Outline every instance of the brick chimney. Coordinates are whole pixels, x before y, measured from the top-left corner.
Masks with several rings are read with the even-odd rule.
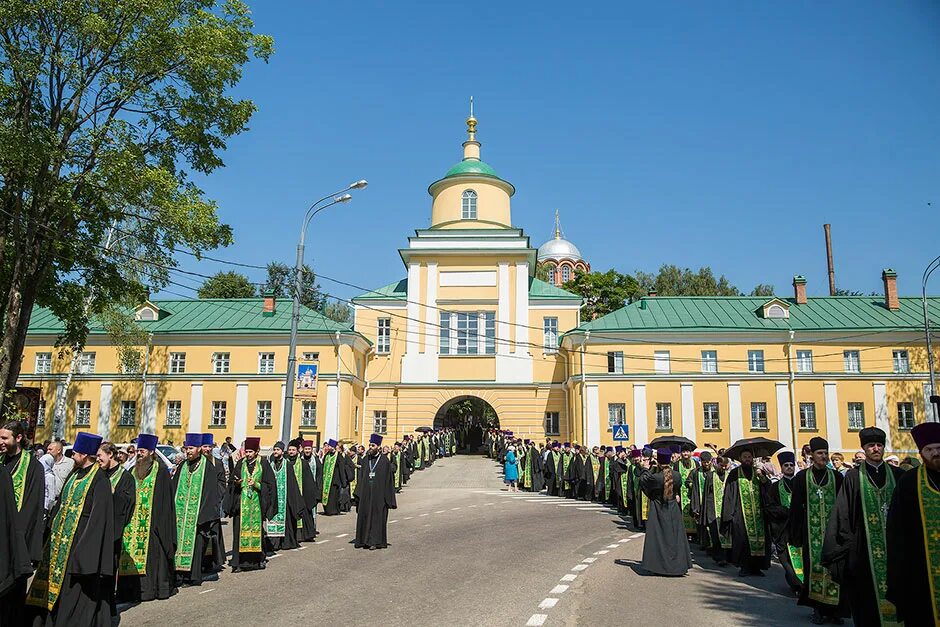
[[[900,304],[897,291],[897,273],[893,270],[888,268],[883,270],[882,277],[884,286],[885,302],[886,308],[892,311],[900,310]]]
[[[274,316],[276,309],[276,299],[273,290],[266,290],[262,292],[263,300],[262,316]]]
[[[793,277],[794,296],[795,300],[798,305],[804,305],[807,303],[806,286],[806,279],[801,275],[797,275]]]

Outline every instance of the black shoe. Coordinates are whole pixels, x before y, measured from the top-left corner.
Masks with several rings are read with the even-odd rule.
[[[828,620],[821,614],[820,614],[818,610],[814,610],[810,618],[811,623],[819,625],[820,624],[825,624]]]

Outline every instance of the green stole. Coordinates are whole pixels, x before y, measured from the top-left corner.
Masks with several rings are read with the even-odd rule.
[[[567,471],[570,463],[571,456],[571,452],[563,452],[563,467],[564,489],[566,490],[570,489],[570,482],[566,480],[567,475]]]
[[[635,493],[640,500],[640,518],[642,522],[648,519],[649,501],[648,496],[640,489],[640,476],[642,473],[642,469],[637,465],[633,476]]]
[[[604,474],[605,478],[604,483],[604,499],[605,501],[609,500],[610,492],[611,488],[610,465],[610,459],[605,456],[604,461]]]
[[[865,469],[859,468],[859,475],[863,518],[866,533],[868,553],[872,577],[879,604],[880,621],[882,625],[897,625],[896,609],[890,601],[886,600],[887,584],[886,560],[887,556],[886,537],[886,516],[895,486],[895,479],[891,468],[886,468],[886,482],[884,488],[878,488],[871,482]]]
[[[325,509],[329,501],[330,487],[332,483],[332,479],[334,474],[335,465],[338,452],[334,452],[325,456],[323,462],[323,472],[322,501],[324,509]]]
[[[804,582],[804,567],[802,559],[802,550],[787,543],[788,555],[794,572],[800,581]],[[777,484],[778,490],[778,495],[782,506],[789,509],[791,505],[792,495],[791,491],[787,489],[785,482],[782,478]],[[808,471],[807,475],[811,474]]]
[[[265,525],[267,534],[272,537],[284,537],[286,528],[287,485],[287,460],[282,457],[280,469],[275,468],[274,462],[270,462],[275,475],[277,495],[277,511],[272,519],[267,521]]]
[[[721,520],[725,483],[727,476],[727,470],[724,477],[719,477],[718,473],[716,470],[713,474],[713,490],[714,512],[719,528],[721,527]],[[721,534],[719,531],[719,537],[721,548],[727,549],[731,547],[731,542],[730,533]]]
[[[153,499],[154,488],[159,467],[159,461],[154,458],[149,473],[142,479],[137,479],[136,475],[132,473],[136,486],[136,502],[134,511],[123,533],[119,576],[140,576],[146,574],[146,568],[151,530]]]
[[[303,485],[302,460],[299,455],[292,463],[295,476],[301,496],[303,496]],[[298,517],[297,522],[297,529],[299,530],[303,528],[303,521],[302,517]]]
[[[807,516],[809,551],[810,555],[808,595],[810,599],[830,605],[839,605],[840,585],[832,581],[829,571],[821,565],[822,551],[826,529],[836,499],[835,474],[833,470],[826,468],[827,482],[824,486],[817,485],[811,468],[806,471]]]
[[[739,473],[737,480],[746,532],[748,539],[750,553],[752,557],[765,555],[765,535],[763,514],[760,505],[759,481],[755,478],[750,480],[744,477],[743,473]]]
[[[395,461],[395,466],[397,470],[395,477],[395,488],[397,489],[401,487],[402,475],[402,457],[401,452],[393,453]]]
[[[113,494],[116,488],[118,483],[125,472],[123,466],[119,464],[117,467],[117,471],[112,474],[109,478],[111,486],[112,494]]]
[[[177,570],[186,571],[191,570],[203,488],[203,482],[207,461],[204,456],[200,456],[196,471],[190,471],[188,462],[184,462],[177,472],[181,473],[175,497],[175,507],[177,519],[177,548],[175,559]]]
[[[361,460],[357,454],[350,458],[354,460],[354,471],[352,479],[351,479],[349,488],[351,496],[355,494],[358,478],[358,472],[361,466]]]
[[[681,458],[677,463],[681,481],[680,490],[680,501],[684,526],[686,533],[692,533],[696,531],[696,526],[692,518],[689,490],[686,483],[688,477],[694,468],[694,463],[690,461],[690,466],[686,469]]]
[[[530,450],[527,454],[524,464],[523,481],[523,487],[531,487],[531,461],[530,457],[534,454]]]
[[[933,606],[934,617],[940,616],[940,493],[931,486],[927,475],[926,466],[922,465],[917,469],[919,506],[923,530],[924,547]]]
[[[22,510],[25,490],[25,483],[30,457],[24,449],[20,454],[20,458],[17,464],[15,471],[11,474],[13,482],[13,487],[17,510],[18,511]]]
[[[78,525],[82,515],[87,494],[100,467],[94,463],[87,474],[80,480],[75,473],[69,477],[60,497],[60,506],[52,524],[51,534],[44,547],[44,557],[31,584],[27,597],[27,604],[39,607],[45,606],[50,612],[57,602],[66,573],[70,553]]]
[[[625,509],[628,508],[628,493],[629,481],[632,474],[632,469],[629,468],[621,474],[620,478],[621,496],[622,504]]]
[[[241,472],[240,514],[239,543],[239,553],[261,553],[262,537],[262,518],[260,497],[262,474],[262,459],[259,455],[256,459],[254,471],[249,474],[247,459],[243,460]],[[248,485],[249,478],[253,480],[254,487]]]
[[[422,438],[417,444],[417,448],[416,469],[421,469],[423,465],[424,451],[424,441]]]
[[[591,455],[590,460],[591,458],[591,463],[593,471],[593,478],[596,486],[596,484],[598,478],[598,474],[600,466],[600,461],[597,456]],[[592,484],[591,488],[593,493],[594,486]]]

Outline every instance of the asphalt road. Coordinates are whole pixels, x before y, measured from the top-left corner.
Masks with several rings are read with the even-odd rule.
[[[339,622],[376,620],[385,626],[464,625],[611,625],[643,620],[648,625],[680,625],[717,622],[723,625],[807,623],[808,611],[797,607],[777,565],[763,578],[738,578],[734,568],[719,569],[701,553],[694,554],[695,565],[689,576],[678,578],[645,577],[638,569],[644,537],[628,529],[619,516],[604,507],[526,493],[510,494],[504,490],[497,465],[485,458],[460,456],[438,460],[431,468],[416,474],[398,497],[398,509],[390,512],[389,549],[372,551],[353,549],[355,513],[334,517],[318,516],[318,542],[273,557],[266,570],[233,574],[228,570],[199,587],[186,588],[170,599],[126,608],[121,615],[122,625],[161,625],[175,624],[228,625],[234,622]]]

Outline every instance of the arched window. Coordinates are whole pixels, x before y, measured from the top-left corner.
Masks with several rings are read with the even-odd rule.
[[[562,282],[564,283],[569,281],[571,277],[570,266],[564,265],[562,268]]]
[[[786,318],[787,314],[786,310],[780,305],[775,304],[768,307],[767,312],[767,318]]]
[[[475,191],[469,189],[462,192],[462,219],[467,220],[477,220],[477,195]]]
[[[548,282],[553,285],[556,283],[556,271],[554,266],[549,266],[547,272]]]

